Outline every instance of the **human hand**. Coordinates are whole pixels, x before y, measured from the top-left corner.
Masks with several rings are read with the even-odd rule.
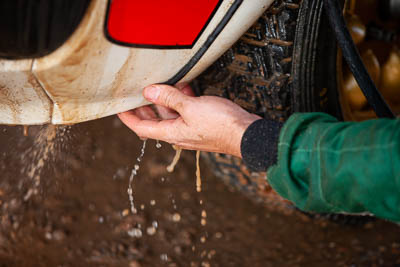
[[[224,98],[212,96],[205,96],[195,97],[189,85],[183,86],[181,91],[174,87],[166,85],[152,85],[144,89],[143,94],[146,99],[156,105],[156,109],[161,118],[160,119],[149,105],[144,107],[118,114],[120,120],[136,133],[140,137],[161,140],[185,149],[223,153],[241,157],[240,148],[241,140],[244,133],[248,126],[253,122],[262,117],[249,113],[236,104]]]

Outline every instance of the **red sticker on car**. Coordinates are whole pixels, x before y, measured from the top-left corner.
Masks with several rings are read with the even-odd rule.
[[[193,47],[197,40],[212,18],[214,14],[223,0],[110,0],[108,8],[105,29],[106,36],[112,41],[122,45],[165,48],[189,48]]]

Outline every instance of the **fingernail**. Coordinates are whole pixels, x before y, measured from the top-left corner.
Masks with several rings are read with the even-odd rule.
[[[160,88],[156,86],[149,86],[144,89],[144,97],[149,100],[152,101],[158,100],[157,99],[160,94]]]

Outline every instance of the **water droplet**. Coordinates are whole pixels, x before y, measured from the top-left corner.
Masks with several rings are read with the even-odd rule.
[[[217,232],[215,235],[216,238],[219,239],[223,237],[221,236],[223,236],[221,232]]]
[[[52,234],[50,232],[46,232],[45,234],[45,238],[49,240],[53,239],[52,238]]]
[[[164,261],[168,261],[168,255],[166,254],[161,254],[160,257],[161,260]]]
[[[155,234],[156,232],[156,228],[154,227],[148,227],[146,231],[147,231],[147,234],[151,236]]]
[[[205,250],[203,250],[200,255],[201,258],[203,258],[207,255],[207,251]]]
[[[156,140],[156,148],[158,149],[162,147],[161,142],[160,144],[159,140]]]
[[[129,210],[128,209],[124,209],[121,214],[122,214],[123,217],[125,217],[129,214]]]
[[[179,213],[174,213],[172,216],[172,220],[175,222],[179,222],[181,219],[181,217]]]
[[[174,210],[177,210],[177,207],[176,202],[174,198],[172,198],[171,201],[173,205]]]
[[[208,254],[208,256],[207,254],[208,259],[212,259],[212,257],[216,255],[216,251],[215,250],[211,250]]]
[[[207,214],[205,210],[202,210],[201,213],[201,218],[202,216],[201,221],[201,225],[204,226],[207,224],[207,219],[206,221],[207,215]]]
[[[142,236],[142,232],[141,230],[137,228],[134,228],[132,229],[127,232],[130,237],[134,237],[141,238]]]
[[[137,174],[137,172],[139,169],[139,165],[137,164],[135,164],[133,169],[132,170],[129,180],[128,189],[128,193],[131,209],[132,213],[135,214],[137,213],[134,203],[133,193],[132,184],[134,178]],[[138,162],[140,162],[144,155],[146,144],[146,139],[143,143],[139,157],[137,159]]]

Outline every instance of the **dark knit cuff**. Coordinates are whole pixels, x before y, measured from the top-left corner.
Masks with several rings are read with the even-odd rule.
[[[246,130],[241,141],[241,150],[242,158],[244,162],[250,170],[259,172],[268,170],[267,169],[271,166],[276,164],[277,160],[278,144],[280,131],[284,123],[282,123],[266,119],[261,119],[252,123]]]

